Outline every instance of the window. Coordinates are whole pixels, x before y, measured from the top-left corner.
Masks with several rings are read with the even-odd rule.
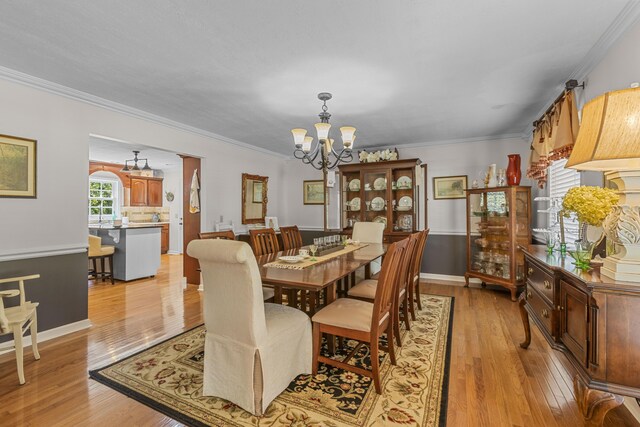
[[[114,214],[118,215],[118,183],[116,180],[102,179],[91,178],[89,184],[89,219],[111,218]]]
[[[573,169],[566,169],[567,158],[555,161],[549,166],[548,177],[549,194],[552,200],[556,198],[562,199],[570,188],[575,187],[580,185],[580,173]],[[577,240],[579,235],[579,228],[578,221],[572,218],[564,218],[565,240],[566,244],[571,244]],[[555,233],[560,233],[560,224],[554,210],[549,213],[549,228]]]

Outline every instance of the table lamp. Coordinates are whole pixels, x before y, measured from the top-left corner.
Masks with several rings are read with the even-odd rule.
[[[617,280],[636,282],[640,282],[640,87],[605,93],[585,104],[582,114],[582,121],[575,145],[566,167],[580,170],[603,171],[606,178],[614,184],[621,198],[603,224],[607,237],[618,245],[619,250],[616,254],[606,257],[600,274]]]

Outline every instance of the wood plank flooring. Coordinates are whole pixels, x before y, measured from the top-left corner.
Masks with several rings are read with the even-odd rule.
[[[180,256],[163,255],[161,269],[155,278],[113,285],[91,283],[89,287],[89,317],[93,326],[86,330],[40,344],[41,361],[33,361],[30,349],[25,352],[25,373],[27,382],[23,387],[18,385],[13,355],[0,355],[0,426],[175,426],[181,424],[88,378],[87,371],[103,366],[202,323],[200,294],[193,285],[184,292],[181,287],[182,261]],[[519,349],[518,344],[524,337],[516,304],[503,292],[432,283],[424,283],[423,292],[455,296],[455,307],[449,394],[448,426],[583,426],[573,395],[571,366],[563,355],[551,349],[536,328],[532,328],[532,343],[528,350]],[[621,406],[604,421],[606,426],[638,425]]]

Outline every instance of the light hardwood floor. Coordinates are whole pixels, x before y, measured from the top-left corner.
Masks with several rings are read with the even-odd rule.
[[[33,361],[30,349],[25,353],[25,373],[27,382],[23,387],[18,385],[14,362],[11,355],[0,356],[0,426],[172,426],[180,424],[145,406],[88,378],[88,371],[103,366],[202,323],[200,294],[193,285],[184,292],[181,287],[181,257],[164,255],[160,272],[155,278],[128,283],[106,284],[89,284],[89,317],[93,326],[89,329],[40,344],[41,361]],[[511,302],[507,293],[439,284],[423,284],[423,292],[455,296],[455,307],[449,392],[448,426],[579,426],[583,424],[573,397],[570,366],[563,355],[551,349],[534,326],[531,348],[524,350],[517,347],[523,336],[517,305]],[[636,425],[625,409],[619,408],[605,421],[607,426]]]

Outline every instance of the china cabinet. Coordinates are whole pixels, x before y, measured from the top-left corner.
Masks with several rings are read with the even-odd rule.
[[[467,210],[467,271],[465,275],[466,287],[471,277],[481,279],[483,287],[488,283],[500,285],[510,290],[512,300],[516,301],[517,288],[524,285],[524,258],[517,245],[525,246],[529,244],[531,239],[530,228],[530,204],[531,196],[530,187],[519,186],[473,189],[466,190]]]
[[[423,183],[418,183],[427,173],[419,158],[403,160],[340,165],[341,211],[341,227],[344,233],[350,233],[355,223],[360,221],[385,223],[384,242],[390,242],[401,240],[418,228],[420,197],[418,189],[422,187]]]

